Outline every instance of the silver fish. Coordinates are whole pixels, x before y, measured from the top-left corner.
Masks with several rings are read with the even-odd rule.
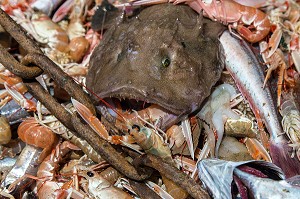
[[[298,176],[294,176],[290,178],[286,179],[287,182],[293,186],[296,186],[300,188],[300,175],[296,175]]]
[[[263,178],[257,177],[248,173],[244,172],[239,169],[235,168],[234,170],[234,174],[238,177],[249,190],[255,199],[256,198],[266,199],[271,198],[275,199],[290,198],[299,198],[300,194],[300,188],[296,186],[293,186],[287,182],[288,181],[282,180],[278,181],[267,178]]]
[[[287,177],[289,177],[300,174],[300,161],[296,158],[291,158],[292,147],[288,146],[288,141],[284,134],[278,118],[278,114],[271,96],[271,92],[268,86],[263,89],[264,75],[263,70],[254,54],[245,41],[236,38],[231,35],[229,31],[225,31],[220,37],[220,41],[223,46],[226,59],[225,62],[227,70],[229,71],[243,95],[248,100],[253,111],[258,121],[264,123],[270,135],[270,154],[274,163],[282,169]]]
[[[37,171],[38,167],[38,160],[40,155],[42,151],[42,149],[30,145],[26,145],[25,147],[17,159],[16,163],[14,165],[5,178],[5,180],[1,183],[1,187],[3,188],[7,188],[13,183],[20,178],[25,174],[29,174],[35,176],[36,176]],[[17,184],[17,185],[13,191],[13,193],[18,193],[22,190],[18,190],[18,188],[22,188],[24,192],[25,185],[29,185],[31,183],[27,183],[32,179],[26,178],[24,178],[21,182]]]
[[[6,157],[6,158],[0,160],[0,182],[4,176],[5,178],[5,176],[14,165],[16,161],[16,159],[15,158]]]
[[[6,157],[6,158],[0,160],[0,169],[1,173],[3,171],[10,170],[11,167],[15,164],[16,160],[15,158]]]
[[[10,100],[10,101],[6,103],[3,107],[1,107],[0,111],[0,115],[5,117],[7,118],[10,125],[13,125],[22,122],[22,119],[27,117],[31,115],[26,111],[27,110],[21,108],[20,105],[17,104],[15,100]],[[33,96],[27,92],[25,95],[26,98],[31,97]]]
[[[218,159],[212,158],[214,159],[204,159],[200,161],[197,165],[199,178],[209,191],[213,198],[224,199],[232,199],[231,187],[233,180],[233,173],[236,168],[242,165],[256,165],[256,168],[260,168],[262,170],[266,171],[270,174],[276,179],[284,179],[284,175],[280,168],[273,164],[269,162],[263,161],[245,161],[235,162]]]

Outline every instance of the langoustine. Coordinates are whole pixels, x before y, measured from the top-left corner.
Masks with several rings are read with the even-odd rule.
[[[293,157],[295,152],[298,159],[300,159],[300,113],[295,102],[295,98],[291,92],[289,93],[283,93],[283,99],[282,103],[280,107],[280,112],[283,118],[281,122],[283,127],[284,132],[286,133],[292,143],[290,145],[294,150]]]
[[[51,154],[47,156],[43,162],[40,165],[37,172],[37,180],[38,178],[37,184],[38,194],[39,198],[52,198],[55,196],[59,196],[64,191],[60,189],[63,183],[59,183],[55,181],[55,173],[56,173],[63,158],[70,150],[79,150],[79,148],[69,142],[66,141],[62,143],[57,145]]]
[[[222,1],[218,1],[214,0],[209,3],[205,3],[201,0],[195,1],[186,1],[188,5],[199,13],[204,9],[204,14],[210,18],[210,19],[219,21],[222,23],[227,25],[230,24],[229,26],[235,28],[239,34],[248,41],[252,43],[258,42],[268,35],[271,25],[267,15],[263,12],[258,9],[251,7],[242,5],[230,0]],[[186,2],[181,0],[175,0],[175,3]],[[247,27],[248,25],[251,29]]]
[[[82,183],[82,185],[92,197],[97,198],[115,198],[117,199],[122,198],[127,199],[132,198],[129,194],[113,186],[110,182],[105,179],[99,174],[96,172],[89,169],[83,167],[79,167],[79,169],[78,174],[86,179],[86,181]]]
[[[35,118],[31,117],[26,119],[19,125],[18,130],[18,134],[21,140],[28,144],[30,144],[37,147],[44,148],[42,157],[41,155],[41,160],[46,157],[51,150],[54,145],[57,141],[57,137],[56,136],[51,130],[51,129],[44,126],[41,126]]]

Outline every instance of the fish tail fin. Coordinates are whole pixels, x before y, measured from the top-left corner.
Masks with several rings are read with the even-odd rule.
[[[291,155],[293,150],[293,148],[289,146],[288,142],[283,135],[278,137],[270,143],[270,153],[273,163],[282,169],[284,173],[287,178],[297,175],[300,175],[300,162],[298,158],[297,157],[293,157],[292,159]]]

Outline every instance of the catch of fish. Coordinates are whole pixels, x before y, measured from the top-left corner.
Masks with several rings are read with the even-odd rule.
[[[0,6],[0,198],[169,198],[181,199],[190,197],[226,199],[235,198],[298,198],[300,193],[300,33],[300,2],[293,0],[250,1],[246,0],[140,0],[133,1],[97,0],[1,0]],[[37,53],[45,55],[88,94],[96,109],[92,108],[73,96],[46,69],[36,78],[21,78],[9,70],[7,57],[30,67],[28,56],[33,50],[23,46],[5,23],[11,20],[27,32],[20,37],[32,39],[38,46]],[[110,161],[109,152],[100,155],[95,146],[99,143],[84,139],[77,134],[78,129],[65,125],[65,120],[77,123],[76,116],[108,146],[112,145],[123,159],[142,173],[147,172],[147,180],[135,180],[119,169],[118,160]],[[27,86],[29,82],[38,82],[46,93],[68,113],[62,120],[58,113],[38,100]],[[176,170],[171,177],[166,169]]]

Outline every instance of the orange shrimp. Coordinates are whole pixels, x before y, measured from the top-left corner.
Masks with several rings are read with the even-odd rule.
[[[226,25],[229,25],[229,28],[235,28],[239,34],[249,42],[254,43],[260,41],[267,36],[270,30],[271,25],[267,15],[263,12],[258,9],[240,4],[233,1],[229,0],[218,1],[214,0],[209,4],[204,3],[202,0],[172,0],[175,4],[185,2],[198,13],[201,13],[202,10],[204,10],[204,16],[208,17],[213,20],[219,21]]]
[[[242,5],[238,3],[231,0],[219,0],[221,1],[214,0],[210,3],[205,3],[201,0],[139,0],[133,2],[115,5],[116,7],[120,8],[128,6],[134,6],[151,5],[163,3],[173,2],[174,4],[185,3],[189,5],[193,9],[200,14],[204,9],[204,16],[209,18],[215,21],[221,22],[226,25],[229,25],[229,29],[234,28],[243,38],[252,43],[260,41],[266,37],[270,31],[271,25],[270,21],[265,13],[258,9],[253,7]]]
[[[62,194],[61,192],[63,188],[63,184],[55,181],[55,174],[57,171],[59,167],[59,163],[62,161],[64,156],[71,150],[81,150],[76,146],[67,141],[66,141],[62,143],[57,145],[50,155],[48,155],[40,165],[37,172],[37,180],[38,178],[37,184],[38,196],[40,199],[43,198],[54,198],[53,196]]]
[[[40,158],[42,161],[51,150],[53,145],[57,142],[57,138],[55,133],[54,133],[48,128],[39,124],[39,123],[34,117],[30,117],[30,118],[25,119],[19,126],[17,131],[20,139],[24,142],[31,145],[42,148],[44,149]]]
[[[10,72],[6,70],[0,73],[0,87],[5,87],[4,83],[5,84],[9,87],[10,87],[20,93],[21,95],[26,93],[27,92],[27,88],[26,87],[22,81],[22,79],[16,76]],[[6,103],[12,99],[12,97],[9,92],[10,91],[2,89],[0,95],[0,100],[1,98],[0,106],[4,106]]]
[[[121,136],[115,135],[110,136],[106,128],[105,127],[98,118],[94,115],[92,113],[88,108],[81,103],[76,100],[72,98],[71,100],[75,108],[80,115],[92,129],[96,132],[104,139],[108,141],[113,144],[120,144],[123,142],[130,143],[128,144],[134,143],[134,139],[132,136],[128,135]]]
[[[288,77],[287,73],[287,69],[289,68],[288,64],[285,62],[285,58],[283,53],[280,49],[276,49],[274,53],[269,57],[267,56],[269,52],[267,48],[267,43],[263,41],[261,42],[260,43],[260,47],[262,56],[265,62],[269,67],[265,78],[263,86],[265,87],[266,84],[268,80],[271,76],[272,71],[276,70],[277,68],[279,69],[278,73],[277,92],[277,107],[279,107],[281,103],[281,96],[283,84],[286,82],[290,85],[294,85],[293,84],[292,80]]]

